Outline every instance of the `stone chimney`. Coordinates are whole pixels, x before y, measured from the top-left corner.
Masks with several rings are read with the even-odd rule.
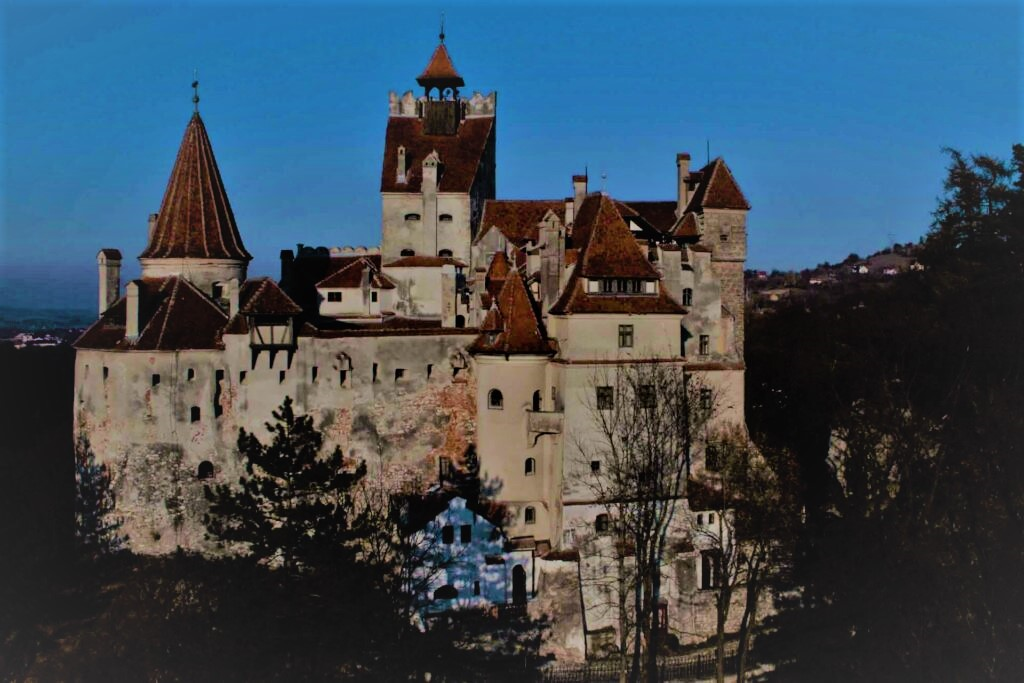
[[[403,146],[399,146],[397,150],[397,175],[396,182],[403,184],[407,182],[406,177],[407,168],[406,155],[406,148]]]
[[[687,179],[689,175],[689,169],[691,157],[689,153],[677,153],[677,202],[676,217],[682,216],[689,202],[689,187],[687,184]]]
[[[566,198],[564,205],[564,224],[567,226],[571,225],[574,221],[575,216],[574,213],[574,198]]]
[[[227,284],[227,296],[229,304],[228,313],[230,318],[232,318],[239,313],[239,298],[240,286],[238,278],[231,278]]]
[[[581,205],[587,193],[587,185],[588,179],[587,175],[575,175],[572,177],[573,191],[573,215],[578,215]]]
[[[99,272],[99,299],[98,303],[99,315],[101,315],[118,299],[120,290],[120,276],[122,256],[118,249],[101,249],[97,256],[97,261]]]
[[[148,241],[151,242],[156,228],[159,214],[157,213],[149,214],[148,221]]]
[[[127,340],[132,341],[136,340],[139,336],[140,292],[138,281],[130,281],[126,287],[126,319],[125,323],[126,327],[125,336]]]

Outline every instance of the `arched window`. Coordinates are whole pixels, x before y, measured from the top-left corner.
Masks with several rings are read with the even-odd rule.
[[[407,248],[408,249],[401,249],[400,254],[402,257],[413,256],[415,255],[415,251]]]
[[[526,476],[533,476],[536,472],[536,460],[532,457],[525,460],[524,472]]]
[[[434,591],[433,598],[436,600],[446,600],[458,598],[458,591],[452,584],[447,584],[440,587]]]
[[[450,222],[454,219],[453,218],[451,214],[444,213],[446,214],[440,214],[438,218],[440,222]]]
[[[682,305],[687,306],[692,306],[693,294],[693,290],[690,288],[684,288],[682,295]]]
[[[541,405],[542,399],[540,390],[538,390],[533,393],[532,404],[532,410],[535,412],[539,412],[541,409]]]
[[[608,532],[610,525],[609,517],[608,514],[604,513],[597,515],[595,522],[595,528],[598,533],[604,533]]]
[[[201,480],[211,478],[214,474],[214,465],[209,461],[202,461],[197,468],[197,478]]]
[[[438,256],[443,257],[452,257],[453,253],[451,249],[442,249],[438,251]]]
[[[417,221],[421,219],[420,214],[416,213],[408,213],[403,217],[407,221]]]
[[[456,328],[465,328],[465,316],[461,315],[457,315],[455,320],[455,324]]]
[[[536,512],[534,506],[527,506],[524,511],[524,524],[534,524],[536,520]]]
[[[501,391],[497,389],[492,389],[488,395],[488,408],[499,410],[503,409],[503,396]]]

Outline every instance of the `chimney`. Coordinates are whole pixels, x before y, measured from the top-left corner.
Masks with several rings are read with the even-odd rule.
[[[575,217],[574,212],[574,198],[565,198],[564,207],[564,218],[563,222],[567,227],[573,223]]]
[[[677,205],[676,214],[677,218],[682,216],[689,202],[689,187],[687,184],[687,179],[689,175],[690,153],[677,153]]]
[[[101,249],[97,256],[97,261],[99,272],[99,315],[103,314],[118,299],[120,288],[120,273],[122,256],[118,249]]]
[[[239,280],[236,278],[231,278],[227,284],[227,296],[229,303],[229,318],[232,318],[239,313]]]
[[[403,146],[399,146],[397,150],[397,177],[396,182],[402,184],[406,183],[406,171],[407,167],[406,158],[406,148]]]
[[[573,215],[578,215],[581,205],[587,193],[587,175],[575,175],[572,177],[573,189]]]
[[[126,327],[125,336],[127,340],[132,341],[136,340],[139,335],[139,325],[140,291],[138,281],[130,281],[126,287]]]
[[[157,213],[151,213],[148,218],[148,239],[151,244],[153,237],[156,227],[159,214]]]
[[[280,254],[281,268],[280,283],[281,287],[287,291],[291,285],[291,280],[292,268],[295,256],[291,249],[281,249]]]
[[[421,191],[424,194],[436,192],[437,185],[439,178],[439,169],[440,161],[438,153],[434,150],[426,157],[422,163],[423,168],[422,172]]]

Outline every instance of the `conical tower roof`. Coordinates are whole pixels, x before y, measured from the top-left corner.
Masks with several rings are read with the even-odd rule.
[[[148,245],[139,257],[144,259],[179,258],[251,260],[251,256],[243,245],[218,168],[209,138],[200,115],[196,111],[188,123]]]
[[[427,66],[417,79],[417,83],[425,87],[464,87],[464,80],[456,70],[442,39],[442,41],[435,50]]]

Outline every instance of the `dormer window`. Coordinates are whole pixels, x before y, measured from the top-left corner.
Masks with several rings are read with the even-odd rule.
[[[446,214],[442,214],[437,218],[441,222],[450,222],[454,219],[453,218],[451,214],[444,213]]]
[[[442,249],[438,251],[438,256],[443,257],[453,257],[453,251],[450,249]]]
[[[342,292],[338,291],[329,291],[327,294],[327,298],[328,302],[342,302]]]
[[[415,255],[415,251],[411,249],[402,249],[400,252],[400,256],[404,257],[413,256]]]
[[[421,220],[420,214],[416,213],[408,213],[403,217],[407,221],[417,221]]]

